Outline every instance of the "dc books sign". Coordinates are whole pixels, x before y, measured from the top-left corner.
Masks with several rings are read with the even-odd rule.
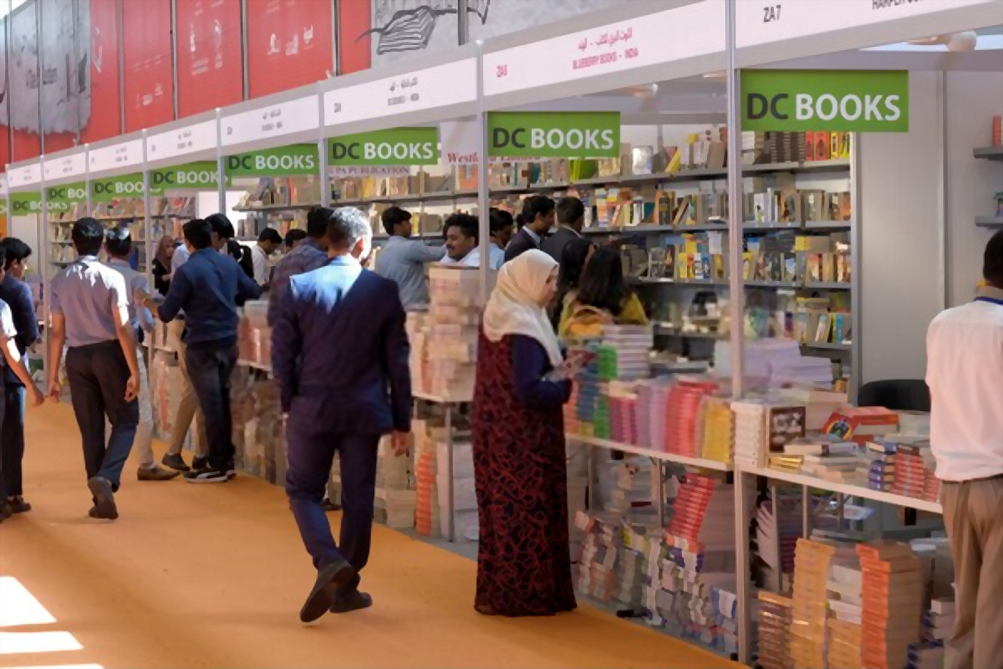
[[[277,148],[226,156],[225,161],[226,175],[231,176],[278,176],[319,175],[318,149],[316,144],[296,144]]]
[[[741,71],[742,130],[790,132],[811,131],[856,132],[907,132],[909,128],[909,77],[907,71],[749,70]]]
[[[406,127],[334,137],[328,140],[328,162],[330,166],[415,165],[435,165],[439,163],[439,148],[438,127]]]
[[[620,116],[618,112],[490,112],[488,120],[488,156],[508,156],[516,158],[614,158],[620,156]]]

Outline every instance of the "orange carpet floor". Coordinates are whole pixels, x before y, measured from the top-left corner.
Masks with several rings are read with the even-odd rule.
[[[89,505],[78,433],[69,407],[49,405],[27,413],[26,496],[35,510],[0,524],[0,667],[702,667],[738,666],[691,646],[584,605],[575,613],[544,619],[500,619],[481,617],[472,610],[476,563],[377,525],[370,563],[363,575],[364,587],[374,596],[374,608],[346,616],[327,616],[309,627],[298,622],[298,610],[315,577],[280,488],[246,476],[226,485],[193,486],[178,480],[165,483],[136,482],[134,462],[129,463],[118,498],[121,518],[113,523],[87,519]]]

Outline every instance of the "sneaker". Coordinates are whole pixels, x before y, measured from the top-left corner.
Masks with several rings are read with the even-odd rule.
[[[184,475],[186,482],[198,484],[209,483],[225,483],[229,481],[231,477],[226,470],[217,470],[209,468],[204,468],[189,472]]]
[[[165,454],[162,460],[163,465],[177,472],[187,472],[191,470],[180,454]]]
[[[373,601],[371,596],[367,593],[361,592],[354,588],[349,595],[338,595],[330,609],[331,613],[339,614],[368,608],[372,606]]]
[[[230,461],[227,466],[225,470],[229,479],[235,478],[237,473],[234,462]]]
[[[192,466],[192,470],[196,471],[208,468],[209,463],[208,456],[200,457],[202,456],[197,456],[193,459]]]
[[[9,505],[12,514],[16,514],[25,513],[31,510],[32,508],[30,504],[24,501],[23,497],[17,495],[16,497],[8,498],[7,503]]]
[[[91,478],[88,482],[88,486],[94,498],[94,509],[91,510],[97,513],[91,515],[92,517],[113,520],[118,519],[118,514],[111,483],[106,479],[99,476]]]
[[[356,572],[346,560],[341,560],[329,565],[319,572],[314,586],[300,612],[300,618],[302,622],[307,623],[317,620],[330,610],[335,603],[338,592],[343,587],[354,577]]]
[[[179,476],[181,472],[168,470],[155,465],[151,468],[141,468],[138,470],[137,477],[139,481],[166,481],[171,480]]]

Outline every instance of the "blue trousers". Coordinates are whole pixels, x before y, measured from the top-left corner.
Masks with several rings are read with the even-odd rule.
[[[230,381],[237,359],[237,348],[235,344],[227,347],[206,347],[189,345],[185,352],[188,375],[197,396],[205,421],[206,432],[208,440],[208,454],[210,467],[218,471],[225,470],[232,466],[235,453],[232,437],[232,420],[230,398]]]
[[[122,470],[130,454],[137,429],[139,412],[137,400],[125,401],[126,386],[130,374],[125,356],[118,341],[107,342],[70,348],[66,355],[66,369],[70,387],[72,404],[81,433],[87,479],[99,476],[107,479],[116,491],[120,485]],[[106,443],[105,425],[106,416],[112,427]]]
[[[305,546],[312,559],[314,567],[319,570],[343,558],[358,572],[366,566],[370,553],[378,446],[380,435],[330,432],[323,427],[310,400],[298,398],[293,405],[287,424],[288,462],[286,489],[292,511]],[[342,484],[342,518],[339,542],[335,543],[327,516],[322,504],[335,453],[339,455]],[[345,586],[346,592],[358,587],[359,579],[357,575],[354,581]]]
[[[24,434],[24,412],[26,391],[24,387],[7,381],[5,391],[4,411],[0,416],[2,427],[0,434],[0,490],[0,497],[14,497],[23,495],[22,466],[25,445]]]

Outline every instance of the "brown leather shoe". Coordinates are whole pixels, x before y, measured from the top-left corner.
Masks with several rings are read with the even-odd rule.
[[[179,476],[181,472],[168,470],[155,465],[153,468],[139,468],[137,476],[139,481],[167,481],[175,478]]]

